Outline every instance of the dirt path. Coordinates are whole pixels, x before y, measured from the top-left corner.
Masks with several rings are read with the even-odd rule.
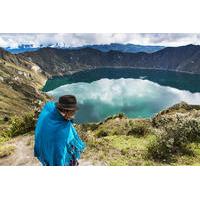
[[[0,166],[41,166],[40,162],[35,158],[33,154],[34,140],[34,135],[28,135],[24,136],[19,136],[13,139],[6,143],[6,145],[12,146],[16,149],[14,151],[11,155],[1,158],[0,159]],[[102,163],[100,162],[96,162],[95,164],[92,162],[88,160],[82,159],[79,160],[79,165],[82,166],[87,166],[102,165]]]

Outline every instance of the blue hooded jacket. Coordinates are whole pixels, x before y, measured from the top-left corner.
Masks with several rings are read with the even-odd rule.
[[[86,146],[84,142],[80,138],[78,134],[75,129],[71,120],[65,120],[61,114],[60,114],[55,105],[55,102],[49,101],[44,106],[39,116],[38,120],[36,124],[35,133],[35,137],[34,154],[40,161],[43,165],[50,166],[69,166],[71,160],[76,159],[80,159],[80,156]]]

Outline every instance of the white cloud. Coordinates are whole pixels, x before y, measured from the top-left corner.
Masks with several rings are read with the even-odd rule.
[[[129,43],[145,45],[155,45],[174,46],[178,46],[190,44],[200,44],[200,34],[194,33],[37,33],[6,33],[2,33],[0,36],[0,47],[16,47],[21,44],[33,44],[36,48],[40,45],[46,45],[59,43],[60,45],[71,46],[79,46],[91,44],[99,44],[122,43]]]

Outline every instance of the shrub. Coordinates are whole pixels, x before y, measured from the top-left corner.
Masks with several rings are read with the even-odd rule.
[[[0,158],[6,157],[10,155],[14,152],[15,148],[14,146],[0,146]]]
[[[35,121],[34,114],[32,113],[28,113],[23,116],[21,117],[15,117],[11,120],[11,124],[9,129],[4,133],[10,137],[13,137],[27,133],[33,130],[34,130],[36,119]]]
[[[170,124],[167,126],[165,126],[163,131],[159,134],[157,136],[156,140],[153,141],[149,144],[148,149],[148,156],[154,159],[155,160],[167,162],[173,161],[174,155],[179,154],[185,154],[192,153],[188,146],[189,143],[194,142],[199,142],[200,140],[200,119],[191,118],[187,118],[185,119],[178,119],[176,123],[174,124]]]
[[[115,114],[107,117],[104,121],[104,123],[110,120],[118,118],[120,119],[125,118],[127,118],[125,114],[122,112]],[[99,124],[100,124],[100,123],[99,122]]]
[[[10,138],[6,136],[5,131],[3,131],[0,135],[0,146],[4,143],[8,141]]]
[[[148,126],[145,122],[139,121],[133,121],[135,122],[130,121],[129,124],[130,124],[130,128],[127,134],[128,135],[143,136],[149,133],[150,131],[150,129],[149,124]]]
[[[120,114],[119,112],[117,116],[121,119],[124,117],[126,117],[124,113],[120,112]]]
[[[94,123],[84,123],[80,125],[81,129],[85,131],[91,130],[92,131],[96,130],[98,128],[98,124]]]
[[[116,116],[114,115],[115,116],[110,116],[105,119],[104,122],[104,123],[114,118]]]
[[[108,136],[108,132],[104,131],[106,130],[101,129],[97,131],[96,135],[98,138],[103,137],[104,137]]]
[[[172,161],[173,157],[173,147],[174,139],[169,137],[170,136],[166,133],[168,132],[163,131],[160,135],[156,135],[158,136],[153,140],[150,143],[147,148],[147,157],[156,161],[167,162],[168,162]]]

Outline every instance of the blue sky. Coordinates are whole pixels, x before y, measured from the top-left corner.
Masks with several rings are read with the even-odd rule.
[[[59,43],[62,46],[69,46],[73,47],[91,44],[100,44],[121,43],[125,44],[128,43],[146,45],[153,45],[174,46],[178,46],[190,44],[200,44],[200,34],[196,33],[4,33],[0,34],[0,47],[10,47],[15,48],[21,44],[33,44],[35,48],[41,45],[46,45]]]

